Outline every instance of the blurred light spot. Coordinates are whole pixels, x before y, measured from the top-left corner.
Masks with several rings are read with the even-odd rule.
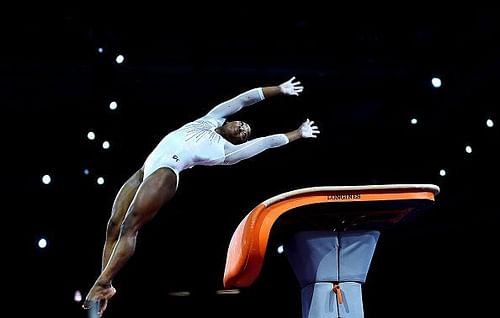
[[[282,254],[284,250],[284,249],[283,245],[279,245],[281,246],[278,246],[277,250],[278,254]]]
[[[441,169],[439,173],[441,177],[442,176],[445,176],[446,175],[446,171],[443,169]]]
[[[190,292],[188,291],[178,291],[176,292],[172,292],[168,293],[168,295],[178,297],[183,297],[190,296]]]
[[[42,178],[42,182],[45,184],[49,184],[51,182],[51,178],[50,175],[44,175]]]
[[[104,178],[103,177],[99,177],[97,180],[97,183],[100,185],[104,184]]]
[[[84,175],[89,175],[90,172],[89,169],[84,169],[83,171]]]
[[[240,290],[238,289],[228,289],[224,290],[218,290],[217,289],[216,294],[220,295],[231,294],[239,294],[240,292]]]
[[[465,150],[467,153],[472,153],[472,149],[471,146],[467,146],[466,145]]]
[[[102,145],[103,149],[109,149],[110,145],[111,144],[107,141],[104,141]]]
[[[116,58],[116,62],[119,64],[121,64],[124,60],[124,56],[122,55],[118,55]]]
[[[110,109],[113,110],[117,109],[117,103],[116,101],[112,101],[109,106]]]
[[[418,122],[416,118],[412,118],[411,120],[411,124],[415,125],[416,123],[417,125],[417,121]]]
[[[74,294],[74,301],[76,302],[80,302],[82,300],[82,296],[80,291],[78,290],[76,290]]]
[[[432,78],[431,82],[434,87],[437,88],[441,87],[441,83],[442,84],[440,79],[436,77]]]
[[[98,53],[103,53],[103,51],[104,51],[102,47],[100,47],[97,49]]]
[[[487,119],[486,123],[487,127],[493,127],[494,125],[494,124],[493,120],[489,119]]]
[[[46,247],[47,245],[47,240],[45,238],[41,238],[40,240],[39,238],[38,244],[39,248],[43,248],[42,249]]]
[[[95,139],[95,135],[94,132],[90,131],[89,131],[87,135],[87,137],[89,140],[93,140]]]

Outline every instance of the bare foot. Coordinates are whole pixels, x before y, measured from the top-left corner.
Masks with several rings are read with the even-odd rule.
[[[114,296],[117,290],[110,284],[100,284],[96,283],[91,289],[87,295],[85,300],[82,306],[85,309],[89,309],[94,306],[98,305],[98,313],[100,317],[106,309],[108,300]]]

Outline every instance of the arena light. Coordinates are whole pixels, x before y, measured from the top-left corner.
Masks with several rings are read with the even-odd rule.
[[[44,238],[40,238],[38,242],[38,247],[42,249],[46,248],[48,243],[46,239]]]
[[[50,175],[45,175],[43,176],[42,177],[42,181],[45,185],[46,183],[46,185],[51,183],[51,179]]]
[[[124,56],[122,55],[118,55],[115,60],[116,62],[116,63],[120,64],[123,63],[124,59]]]
[[[278,254],[282,254],[284,250],[284,249],[283,245],[279,245],[281,246],[278,246],[277,250]]]
[[[442,83],[440,78],[436,77],[435,77],[433,78],[432,78],[431,82],[434,87],[437,88],[441,87]]]
[[[89,131],[87,135],[87,138],[90,140],[94,140],[95,138],[96,137],[94,132],[93,131]]]
[[[82,300],[82,295],[80,291],[78,290],[76,290],[74,294],[74,301],[77,302],[81,302]]]

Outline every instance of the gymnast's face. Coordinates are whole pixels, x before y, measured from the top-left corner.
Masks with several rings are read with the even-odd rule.
[[[250,126],[242,121],[232,121],[224,124],[223,127],[226,137],[234,144],[240,144],[247,141],[251,133],[251,129]]]

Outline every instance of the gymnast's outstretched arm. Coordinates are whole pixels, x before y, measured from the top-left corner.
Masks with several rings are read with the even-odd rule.
[[[242,93],[235,97],[227,101],[220,103],[207,113],[207,116],[214,118],[225,118],[239,111],[243,108],[254,104],[270,97],[282,95],[293,95],[298,96],[299,93],[303,91],[303,86],[300,86],[300,81],[294,82],[295,77],[292,77],[291,79],[279,85],[255,88]]]
[[[287,144],[290,142],[303,138],[316,138],[320,132],[318,128],[314,123],[314,121],[307,119],[300,127],[285,134],[277,134],[256,138],[241,144],[235,145],[227,142],[224,148],[225,152],[225,157],[224,164],[231,165],[254,156],[268,149],[282,146]]]

